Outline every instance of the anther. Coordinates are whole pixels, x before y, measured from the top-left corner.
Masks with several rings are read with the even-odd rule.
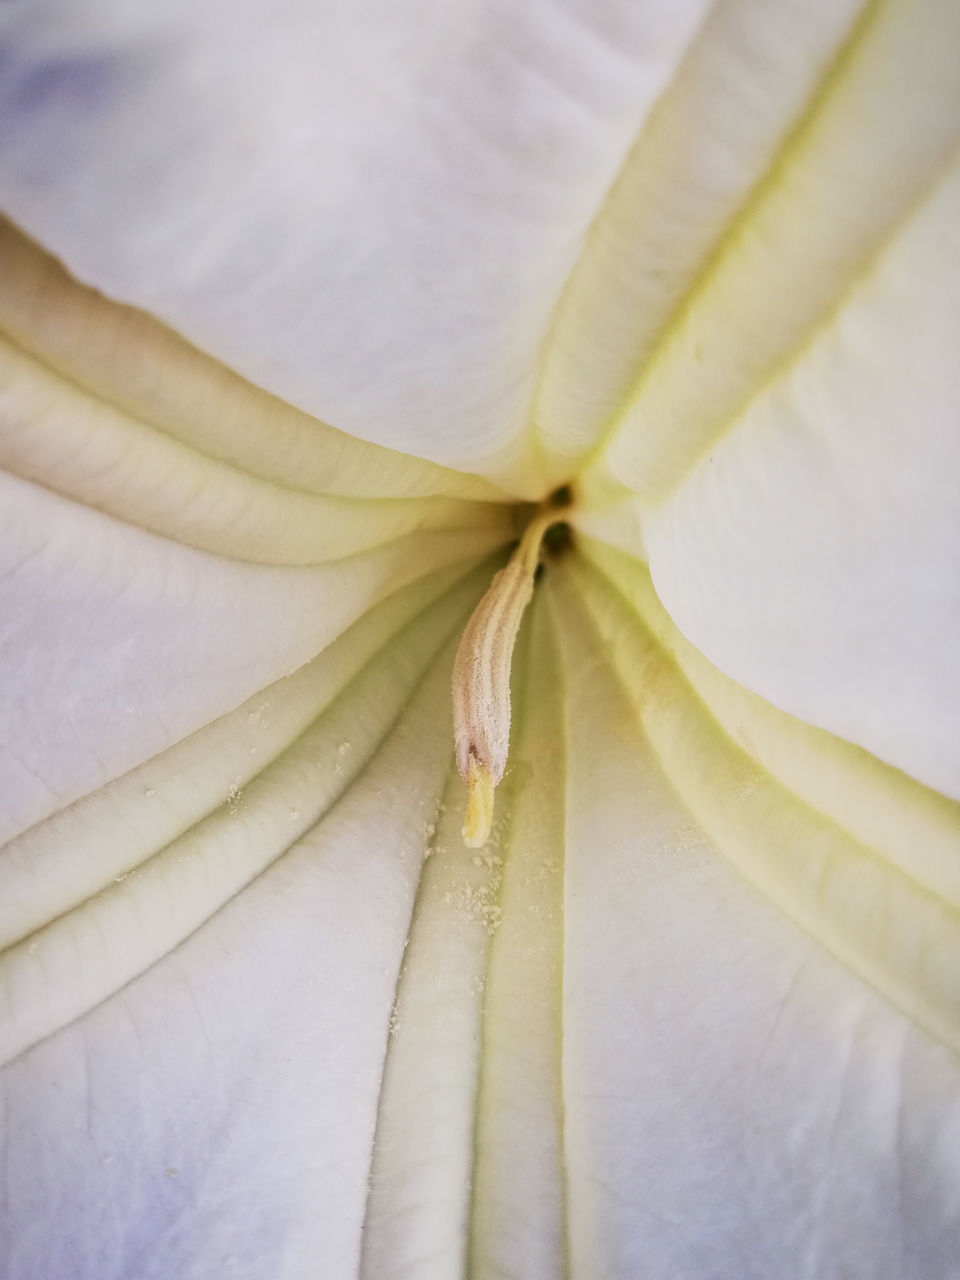
[[[466,626],[455,658],[452,684],[456,759],[458,768],[468,787],[468,804],[462,832],[467,847],[480,848],[488,838],[492,823],[494,789],[503,777],[507,761],[511,712],[510,697],[510,676],[512,656],[523,613],[532,596],[541,543],[547,530],[558,521],[558,507],[554,503],[546,504],[528,526],[508,564],[496,574]]]

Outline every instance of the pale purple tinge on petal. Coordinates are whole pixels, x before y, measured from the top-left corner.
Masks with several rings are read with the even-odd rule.
[[[12,1280],[450,1278],[952,1280],[960,1250],[960,811],[954,793],[958,711],[948,639],[957,631],[956,376],[956,8],[947,1],[624,3],[248,5],[76,8],[51,0],[0,17],[0,200],[14,220],[114,302],[81,285],[10,225],[0,226],[0,593],[0,806],[0,1072],[5,1178],[0,1205],[0,1270]],[[582,463],[573,547],[546,564],[514,662],[511,749],[490,842],[471,851],[459,839],[465,791],[453,768],[449,677],[459,630],[523,520],[492,483],[536,498]]]

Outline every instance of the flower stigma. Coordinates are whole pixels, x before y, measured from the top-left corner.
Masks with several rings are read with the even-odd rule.
[[[562,523],[559,510],[570,502],[569,489],[559,489],[537,509],[506,566],[496,573],[465,627],[454,661],[452,684],[455,750],[458,769],[469,790],[462,836],[468,848],[480,848],[490,835],[494,809],[494,791],[504,775],[508,754],[511,711],[510,680],[512,657],[523,614],[532,596],[545,535]]]

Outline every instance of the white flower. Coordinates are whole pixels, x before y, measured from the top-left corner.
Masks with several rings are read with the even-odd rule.
[[[960,7],[950,0],[443,0],[190,0],[158,5],[33,0],[0,15],[0,443],[0,1004],[5,1156],[0,1242],[4,1280],[135,1280],[453,1277],[692,1280],[953,1276],[960,1256],[960,503],[957,499],[960,318]],[[570,483],[572,544],[548,559],[514,657],[514,730],[491,841],[477,851],[462,844],[464,789],[453,764],[449,678],[459,633],[536,500]]]

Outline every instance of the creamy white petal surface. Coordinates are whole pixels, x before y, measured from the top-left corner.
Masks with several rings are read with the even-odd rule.
[[[958,1239],[957,1199],[959,1099],[956,1058],[924,1037],[799,933],[787,930],[696,828],[666,776],[654,736],[640,733],[583,622],[563,610],[563,633],[571,666],[564,976],[564,1074],[571,1274],[585,1276],[806,1277],[952,1275]],[[766,855],[775,864],[781,852],[772,838]]]
[[[10,1276],[349,1276],[357,1265],[385,1034],[429,820],[449,755],[446,674],[439,666],[417,696],[390,744],[328,818],[298,840],[294,822],[283,815],[292,837],[286,857],[175,952],[111,1000],[18,1058],[5,1073],[8,1184],[5,1272]],[[164,907],[155,897],[145,908],[159,916]],[[415,750],[418,762],[412,782],[409,757]]]
[[[960,675],[949,620],[960,616],[960,507],[953,482],[958,455],[960,279],[960,164],[954,164],[858,290],[782,379],[758,393],[748,410],[645,523],[645,539],[657,590],[685,634],[723,669],[786,709],[858,743],[927,783],[960,798]],[[809,621],[812,633],[798,652],[791,643],[798,617]]]
[[[8,830],[21,828],[169,746],[308,660],[378,598],[431,570],[489,550],[504,538],[502,534],[422,534],[328,567],[276,570],[242,565],[180,547],[4,476],[2,511],[4,529],[0,647],[7,689],[3,759],[4,805],[9,807]]]
[[[147,308],[253,381],[344,430],[449,464],[500,474],[527,495],[544,487],[523,429],[543,337],[582,238],[652,102],[666,87],[708,6],[707,0],[595,5],[591,0],[537,0],[533,4],[367,0],[356,4],[180,2],[150,11],[116,0],[84,12],[57,0],[5,15],[0,33],[4,53],[0,201],[14,219],[61,255],[76,274],[122,299]]]
[[[960,626],[959,438],[960,10],[948,0],[607,0],[175,3],[159,8],[37,0],[0,16],[0,325],[0,1271],[6,1280],[402,1280],[768,1280],[952,1280],[960,1248],[960,702],[954,639]],[[463,846],[464,788],[453,764],[449,671],[464,622],[539,498],[572,480],[571,541],[551,548],[514,656],[512,750],[486,846]]]

